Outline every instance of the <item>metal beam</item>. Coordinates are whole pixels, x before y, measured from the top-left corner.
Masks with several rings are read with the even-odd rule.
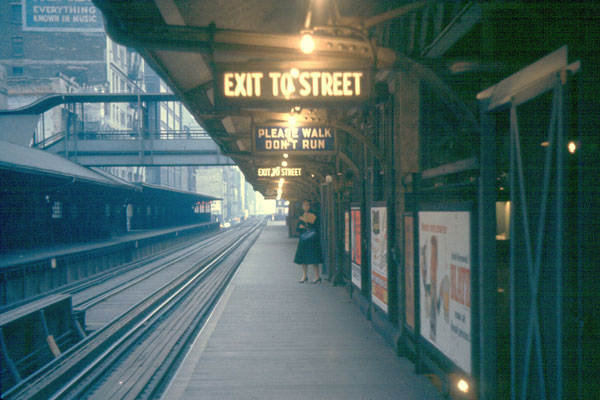
[[[368,138],[358,129],[351,126],[340,121],[335,121],[331,124],[335,127],[349,134],[356,139],[372,152],[375,157],[380,161],[384,161],[384,156]]]
[[[113,20],[109,20],[106,25],[107,32],[116,42],[131,47],[152,50],[162,50],[188,52],[208,53],[215,52],[234,53],[238,55],[246,55],[252,58],[263,57],[286,60],[295,59],[306,59],[306,55],[300,51],[299,46],[301,35],[273,34],[217,28],[213,26],[204,27],[194,26],[165,25],[157,26],[146,26],[123,20],[118,23]],[[376,58],[368,41],[352,38],[314,35],[315,49],[310,57],[329,63],[337,61],[344,62],[350,61],[367,66],[372,66],[373,60],[377,60],[379,68],[392,66],[395,60],[395,53],[388,49],[380,48],[376,49]]]
[[[126,103],[145,102],[154,102],[179,101],[176,95],[172,94],[158,93],[136,94],[124,93],[96,93],[92,94],[54,94],[43,97],[26,106],[14,109],[0,109],[0,116],[13,115],[41,114],[61,104],[90,103],[113,103],[122,102]]]
[[[444,54],[479,22],[482,16],[482,11],[480,5],[475,2],[469,2],[456,16],[448,25],[433,41],[429,46],[422,51],[421,56],[425,58],[436,58],[440,57]]]

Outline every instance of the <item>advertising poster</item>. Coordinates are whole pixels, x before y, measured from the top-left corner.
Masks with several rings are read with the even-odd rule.
[[[371,276],[372,298],[373,303],[387,313],[388,311],[388,276],[387,253],[387,223],[386,206],[371,207]]]
[[[459,212],[433,211],[431,212],[419,212],[419,216],[420,288],[420,309],[421,335],[467,373],[471,374],[471,295],[470,291],[471,251],[470,212]]]
[[[350,237],[351,243],[351,259],[352,279],[352,283],[360,289],[361,287],[361,222],[360,207],[351,207],[351,221],[350,225],[351,231]]]
[[[345,212],[344,213],[344,219],[345,223],[344,227],[344,249],[345,253],[349,253],[350,251],[350,216],[348,211],[347,211]]]
[[[23,31],[37,31],[68,32],[80,31],[81,32],[104,32],[104,27],[101,13],[94,5],[91,0],[23,0],[22,5],[22,23]]]
[[[404,218],[404,253],[405,257],[404,264],[405,272],[404,270],[405,280],[405,304],[406,322],[408,326],[414,330],[415,329],[414,308],[414,230],[413,232],[414,224],[414,217],[406,215]]]

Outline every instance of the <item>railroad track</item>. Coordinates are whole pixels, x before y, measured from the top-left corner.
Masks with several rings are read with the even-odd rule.
[[[214,257],[196,263],[195,267],[178,276],[166,285],[148,296],[117,319],[90,335],[49,364],[14,387],[4,394],[5,399],[79,399],[86,398],[109,399],[126,399],[155,398],[166,387],[171,374],[181,360],[189,344],[194,338],[241,261],[264,227],[264,222],[254,226],[234,241],[229,241]]]
[[[155,279],[164,282],[170,280],[178,270],[182,273],[188,268],[193,268],[196,261],[201,260],[209,255],[218,251],[228,239],[235,230],[234,229],[203,237],[199,240],[183,244],[140,261],[126,267],[102,276],[98,277],[91,282],[85,282],[64,292],[73,295],[73,307],[77,312],[85,311],[120,293],[149,279]],[[237,229],[245,229],[245,225],[238,225]],[[182,265],[186,259],[188,265]]]

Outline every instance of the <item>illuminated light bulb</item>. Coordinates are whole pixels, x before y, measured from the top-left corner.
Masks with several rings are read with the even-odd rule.
[[[297,122],[296,117],[294,115],[290,115],[290,117],[288,119],[288,124],[291,126],[295,126]]]
[[[297,79],[298,78],[300,73],[298,69],[296,68],[291,68],[290,73],[292,77]]]
[[[288,166],[288,162],[286,161],[282,161],[281,165],[284,167],[287,167]]]
[[[568,143],[568,151],[572,154],[574,154],[576,152],[577,148],[577,146],[575,142],[572,141]]]
[[[306,54],[310,54],[314,51],[315,47],[315,43],[311,35],[307,33],[307,34],[302,35],[302,37],[300,41],[300,48],[302,52]]]
[[[284,153],[283,156],[283,158],[287,159],[289,157],[288,153]]]
[[[457,388],[462,392],[464,393],[468,393],[469,389],[469,385],[468,384],[464,379],[460,379],[457,384]]]
[[[279,183],[279,188],[283,187],[285,180],[284,178],[280,178]]]

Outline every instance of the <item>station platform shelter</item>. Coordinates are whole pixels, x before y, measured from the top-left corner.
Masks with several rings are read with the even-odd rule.
[[[308,283],[299,283],[302,268],[292,262],[298,239],[288,237],[287,228],[283,221],[270,221],[245,258],[202,331],[193,344],[162,399],[304,399],[443,399],[440,390],[428,376],[415,374],[415,365],[408,359],[397,355],[355,305],[344,287],[333,287],[327,279],[313,285],[310,267]]]

